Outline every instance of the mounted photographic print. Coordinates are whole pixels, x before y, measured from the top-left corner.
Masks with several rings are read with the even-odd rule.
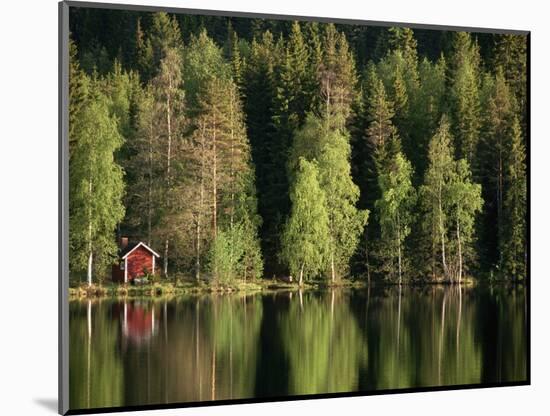
[[[530,384],[529,218],[529,32],[210,11],[68,1],[60,5],[60,414],[288,400]]]

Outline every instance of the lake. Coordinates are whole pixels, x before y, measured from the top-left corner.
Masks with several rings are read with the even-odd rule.
[[[373,287],[369,289],[342,289],[296,292],[211,294],[170,299],[108,300],[70,301],[70,409],[76,409],[204,401],[227,399],[266,398],[283,396],[483,383],[520,382],[527,378],[527,312],[526,291],[523,286],[462,288],[431,285],[422,287]]]

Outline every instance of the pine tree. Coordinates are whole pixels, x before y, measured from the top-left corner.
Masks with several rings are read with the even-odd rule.
[[[68,134],[69,140],[69,157],[71,158],[75,144],[76,136],[76,132],[80,118],[82,109],[85,105],[88,98],[89,88],[89,79],[81,69],[79,64],[76,45],[72,39],[69,42],[69,130]]]
[[[478,77],[479,69],[479,50],[477,44],[473,42],[469,33],[463,32],[456,32],[454,40],[453,53],[449,68],[451,81],[450,91],[450,97],[453,120],[453,130],[456,142],[457,157],[466,159],[470,165],[477,170],[478,160],[475,160],[479,140],[480,122],[479,83]]]
[[[435,132],[444,110],[444,101],[446,92],[445,87],[446,77],[445,79],[446,64],[445,60],[442,56],[436,63],[432,63],[426,59],[422,60],[419,65],[419,88],[409,108],[411,124],[411,131],[415,132],[414,139],[410,141],[411,146],[410,153],[412,154],[411,159],[415,167],[415,174],[418,179],[423,178],[425,170],[427,166],[427,160],[429,140]]]
[[[175,14],[171,16],[164,12],[158,12],[153,14],[152,22],[148,36],[152,50],[153,68],[159,69],[162,61],[165,59],[169,51],[177,51],[181,54],[181,49],[183,45],[182,39],[178,23]]]
[[[143,31],[142,26],[141,19],[138,17],[135,38],[135,59],[134,66],[138,71],[143,81],[149,81],[154,75],[154,69],[153,48],[150,37]]]
[[[125,166],[128,190],[125,202],[127,209],[125,221],[125,226],[130,229],[135,230],[135,235],[141,236],[150,247],[154,246],[152,238],[157,236],[158,222],[160,218],[161,200],[160,191],[162,187],[162,168],[164,160],[162,152],[162,142],[157,127],[157,123],[159,118],[158,105],[155,100],[154,92],[151,85],[147,85],[137,99],[136,129],[135,138],[125,143],[129,156]]]
[[[396,139],[397,132],[392,122],[394,116],[393,103],[387,99],[386,92],[382,81],[379,79],[374,82],[374,87],[369,96],[367,109],[369,124],[368,128],[366,132],[367,139],[371,147],[376,168],[379,172],[386,162],[391,157],[396,145]]]
[[[171,16],[164,12],[158,12],[153,14],[151,24],[148,31],[144,32],[142,28],[141,19],[138,19],[135,37],[136,66],[140,74],[140,78],[145,82],[147,82],[157,75],[162,62],[165,58],[168,50],[176,50],[180,54],[183,44],[181,34],[177,20],[175,16]]]
[[[419,91],[419,83],[417,49],[417,44],[411,29],[405,28],[389,28],[388,33],[388,49],[386,54],[377,65],[378,75],[383,82],[389,98],[394,104],[395,115],[393,122],[400,136],[405,154],[409,160],[414,161],[417,156],[416,149],[417,144],[422,138],[413,127],[413,121],[416,109],[415,105]]]
[[[261,257],[259,253],[256,231],[258,224],[254,195],[255,191],[249,143],[246,134],[241,106],[237,88],[233,81],[214,78],[207,83],[199,100],[198,116],[188,154],[193,170],[192,185],[194,189],[190,204],[193,208],[196,265],[195,274],[198,280],[200,273],[203,242],[216,244],[220,230],[225,233],[221,241],[238,233],[244,248],[241,260],[250,266],[243,271],[257,275],[261,272]],[[211,224],[209,231],[206,223],[207,217]],[[209,211],[209,216],[204,215]]]
[[[417,42],[414,36],[413,30],[409,28],[399,27],[390,27],[388,30],[389,35],[387,40],[388,46],[388,50],[392,52],[399,49],[403,54],[403,56],[407,62],[411,64],[411,68],[415,66],[418,59],[417,56]]]
[[[355,91],[355,87],[357,82],[357,76],[355,66],[355,61],[344,34],[338,32],[333,24],[327,24],[325,28],[322,46],[323,54],[322,60],[318,69],[318,80],[320,87],[320,106],[318,111],[330,124],[340,128],[345,127],[348,120],[351,115],[352,104],[357,98]]]
[[[256,185],[258,196],[258,212],[263,220],[260,232],[263,253],[266,260],[265,267],[268,273],[282,273],[282,267],[276,255],[280,252],[281,244],[280,232],[288,214],[289,206],[288,180],[285,168],[288,149],[288,142],[277,136],[274,121],[275,111],[276,81],[275,68],[280,62],[279,54],[281,53],[274,41],[272,34],[268,31],[264,33],[260,40],[254,39],[251,44],[251,48],[245,71],[244,96],[244,108],[246,121],[247,133],[251,146],[252,160],[255,167],[257,180]]]
[[[384,268],[392,277],[397,269],[398,281],[401,285],[405,267],[404,242],[410,233],[413,216],[412,211],[415,205],[416,193],[412,183],[413,170],[410,162],[399,152],[391,158],[385,170],[379,175],[379,185],[382,195],[380,199],[375,203],[379,212],[383,252],[382,253]]]
[[[189,43],[184,52],[184,58],[183,77],[185,81],[185,91],[190,115],[194,116],[194,111],[200,107],[199,102],[200,98],[209,82],[214,78],[227,80],[231,78],[231,68],[225,60],[222,51],[207,34],[206,30],[203,29],[198,36],[192,36]]]
[[[515,100],[509,89],[504,77],[503,73],[500,69],[486,88],[486,105],[484,109],[484,140],[480,149],[480,155],[483,160],[481,167],[483,190],[483,195],[486,202],[486,207],[483,217],[484,245],[487,252],[486,261],[491,268],[497,265],[502,266],[502,248],[505,242],[504,232],[508,226],[505,221],[504,202],[506,187],[505,181],[506,159],[506,154],[508,150],[508,144],[511,140],[510,135],[510,129],[516,106]]]
[[[233,29],[231,23],[229,23],[228,28],[228,32],[227,51],[226,55],[230,64],[232,71],[232,75],[233,79],[239,90],[240,95],[242,95],[243,83],[243,74],[245,63],[244,58],[240,50],[240,40],[237,34]]]
[[[527,37],[523,35],[500,34],[496,36],[494,58],[492,63],[495,69],[502,68],[504,76],[514,95],[517,101],[520,120],[524,134],[525,134],[527,121],[526,116],[527,92]]]
[[[521,280],[527,278],[527,235],[527,226],[526,222],[527,208],[527,190],[526,167],[526,152],[518,119],[515,116],[511,128],[511,142],[507,150],[506,167],[506,181],[507,191],[504,199],[505,227],[501,248],[503,261],[502,267],[504,277],[508,279]]]
[[[179,214],[178,205],[180,199],[177,191],[181,173],[179,167],[184,159],[183,148],[183,131],[187,124],[185,112],[185,98],[183,87],[181,55],[177,49],[167,49],[161,62],[158,74],[151,82],[155,103],[155,122],[156,134],[160,141],[159,151],[162,156],[160,170],[162,179],[159,183],[161,196],[160,208],[161,216],[155,240],[161,239],[163,247],[163,275],[168,276],[170,252],[170,241],[175,239],[178,229],[175,225]]]
[[[309,162],[302,157],[298,163],[298,169],[295,175],[290,196],[292,204],[291,212],[283,231],[281,259],[288,265],[291,275],[298,276],[298,281],[301,286],[304,280],[316,276],[325,270],[329,257],[329,221],[324,191],[320,188],[318,180],[318,171],[315,162]]]

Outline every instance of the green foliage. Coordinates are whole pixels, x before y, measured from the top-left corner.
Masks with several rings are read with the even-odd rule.
[[[319,185],[324,193],[328,212],[330,235],[330,275],[333,280],[337,276],[343,276],[347,274],[350,260],[358,245],[360,236],[367,222],[368,210],[358,210],[356,206],[359,198],[359,189],[352,180],[350,163],[351,149],[349,142],[349,137],[346,131],[332,128],[328,125],[327,121],[310,114],[303,127],[296,134],[289,158],[289,167],[291,174],[296,171],[302,158],[317,163]]]
[[[139,23],[136,34],[136,45],[138,56],[138,64],[143,74],[143,79],[147,81],[157,75],[161,63],[166,57],[168,50],[177,50],[180,54],[182,45],[181,33],[175,16],[171,16],[163,12],[153,14],[152,23],[144,39]]]
[[[69,130],[68,134],[69,138],[69,155],[72,156],[76,138],[76,131],[77,131],[82,109],[85,106],[89,91],[89,79],[81,69],[78,59],[76,45],[71,39],[69,42],[69,124]]]
[[[497,70],[502,69],[505,79],[510,86],[518,103],[518,115],[524,134],[527,122],[526,116],[527,94],[527,36],[521,35],[502,34],[496,36],[493,66]]]
[[[106,309],[104,305],[89,300],[83,305],[79,303],[70,305],[70,317],[71,335],[69,339],[69,380],[69,400],[73,409],[95,408],[124,405],[125,372],[122,360],[119,355],[113,354],[120,342],[120,325],[116,320],[105,319]],[[74,310],[78,307],[83,310],[80,314]]]
[[[379,173],[382,168],[388,159],[392,157],[392,153],[394,146],[393,142],[397,134],[397,132],[392,122],[394,115],[393,103],[388,100],[382,80],[375,78],[372,81],[373,87],[368,98],[367,110],[369,123],[366,134],[369,144],[372,150],[375,168]]]
[[[481,185],[473,183],[469,164],[465,159],[455,160],[453,156],[452,139],[447,118],[443,117],[439,127],[430,144],[429,159],[430,163],[420,192],[422,197],[425,214],[423,228],[424,232],[431,236],[431,251],[432,277],[436,277],[440,273],[452,281],[461,281],[464,273],[468,269],[466,261],[473,260],[472,245],[474,238],[475,231],[474,227],[476,216],[481,210],[483,203],[481,196]],[[440,257],[441,261],[435,259]]]
[[[114,234],[117,224],[124,218],[124,207],[121,202],[124,192],[123,170],[114,160],[113,154],[123,143],[123,137],[119,134],[117,120],[110,115],[109,108],[112,102],[100,91],[97,80],[91,80],[90,94],[78,113],[78,119],[73,127],[72,154],[69,175],[70,198],[69,219],[71,232],[69,237],[70,259],[70,269],[74,274],[94,267],[95,277],[102,279],[105,275],[105,269],[110,263],[117,249],[114,239]]]
[[[453,130],[457,141],[456,148],[458,157],[465,158],[472,166],[477,162],[476,157],[481,122],[480,117],[479,82],[478,76],[479,72],[479,50],[477,44],[471,38],[471,34],[464,32],[456,32],[453,46],[454,52],[450,67],[451,86],[450,91],[450,98],[453,120]]]
[[[430,141],[428,158],[429,164],[419,193],[421,198],[423,214],[422,228],[426,241],[430,242],[425,254],[430,265],[432,279],[442,274],[447,275],[447,267],[445,255],[445,245],[448,228],[448,210],[447,189],[450,182],[454,163],[452,140],[449,123],[447,117],[443,115],[438,129]],[[438,261],[441,255],[441,262]]]
[[[427,167],[427,161],[429,140],[434,134],[442,115],[442,113],[445,109],[446,79],[445,73],[446,69],[446,64],[445,60],[442,56],[437,62],[433,63],[424,58],[419,64],[418,72],[419,76],[419,87],[409,107],[410,128],[407,155],[415,167],[416,178],[421,180]]]
[[[359,240],[368,219],[368,210],[358,210],[356,206],[359,198],[359,189],[353,182],[351,175],[349,139],[340,131],[330,132],[327,142],[322,148],[318,160],[318,164],[320,172],[320,185],[325,194],[328,213],[331,242],[330,249],[332,273],[332,277],[334,281],[335,275],[344,276],[348,273],[350,259],[358,246]]]
[[[318,112],[323,115],[329,125],[342,128],[351,115],[352,104],[358,97],[355,91],[355,87],[357,83],[357,77],[354,57],[345,36],[342,32],[338,32],[333,24],[328,24],[324,26],[321,47],[323,52],[322,59],[319,65],[317,74],[320,91],[320,99]]]
[[[231,68],[224,59],[222,51],[207,34],[206,30],[202,30],[197,36],[192,36],[189,44],[184,53],[183,75],[185,82],[185,89],[189,107],[192,110],[198,108],[200,98],[205,92],[206,86],[214,79],[227,80],[231,78]]]
[[[484,140],[480,148],[479,154],[482,159],[480,170],[483,189],[483,195],[486,202],[486,208],[482,218],[481,228],[486,246],[482,259],[488,268],[502,268],[504,249],[507,239],[506,233],[509,226],[505,212],[505,198],[509,183],[507,176],[507,163],[512,141],[512,125],[516,115],[517,103],[505,78],[502,70],[498,69],[495,76],[489,74],[484,78],[483,95],[484,104],[483,119],[483,132]]]
[[[472,174],[468,163],[464,158],[456,161],[447,192],[447,198],[449,202],[449,226],[453,228],[455,235],[450,248],[455,250],[454,259],[450,258],[450,271],[456,280],[461,281],[464,271],[468,271],[464,260],[475,260],[472,244],[475,234],[475,228],[474,228],[476,216],[482,209],[483,201],[481,197],[481,185],[472,182]]]
[[[302,157],[299,161],[291,191],[290,197],[292,204],[291,213],[283,231],[282,242],[283,247],[281,254],[282,260],[288,265],[291,275],[298,276],[301,284],[303,278],[307,279],[318,276],[326,267],[329,256],[329,240],[330,236],[329,221],[325,196],[319,185],[319,173],[315,162],[310,162]]]
[[[367,364],[368,348],[364,341],[364,336],[358,325],[357,321],[347,303],[339,297],[343,294],[334,293],[319,297],[314,293],[308,292],[303,295],[303,305],[294,298],[288,309],[283,312],[278,321],[284,350],[289,360],[288,382],[290,394],[312,394],[324,392],[342,392],[355,390],[358,383],[358,369]]]
[[[527,226],[526,221],[527,205],[526,153],[525,147],[523,143],[520,125],[516,116],[511,127],[511,142],[507,153],[506,164],[507,191],[504,201],[505,223],[506,227],[503,233],[503,242],[502,246],[503,258],[503,276],[508,279],[521,280],[527,277],[526,262],[527,253],[526,238]]]
[[[416,193],[412,183],[412,177],[413,173],[411,164],[401,153],[397,153],[390,162],[385,171],[379,176],[379,184],[382,194],[381,198],[376,202],[376,206],[379,211],[383,252],[383,270],[388,274],[393,277],[396,271],[400,284],[405,266],[404,242],[410,233],[413,219],[413,208],[415,207]]]
[[[245,251],[243,234],[244,234],[242,226],[236,225],[226,231],[222,230],[218,230],[216,236],[211,244],[209,258],[208,269],[214,279],[223,283],[227,283],[241,277],[243,273],[243,266],[242,262]]]
[[[462,32],[444,34],[403,28],[368,28],[312,22],[280,22],[258,19],[223,19],[219,17],[138,12],[129,13],[76,9],[71,11],[69,142],[71,164],[90,119],[108,117],[123,144],[104,144],[115,166],[124,170],[123,191],[113,193],[126,207],[123,219],[116,208],[101,250],[93,267],[105,268],[114,252],[114,231],[147,241],[163,254],[164,269],[199,277],[218,234],[238,227],[243,234],[242,278],[285,274],[289,263],[283,248],[293,208],[291,196],[299,176],[301,159],[314,163],[317,183],[324,198],[328,229],[327,258],[321,269],[309,272],[308,278],[329,272],[332,278],[378,270],[398,274],[396,251],[402,251],[403,270],[408,276],[460,277],[460,258],[471,268],[479,256],[481,271],[501,271],[513,278],[525,275],[525,205],[521,164],[525,164],[526,116],[526,37],[513,35],[480,35]],[[400,185],[410,190],[422,183],[418,207],[386,204]],[[72,246],[81,254],[71,261],[71,272],[87,264],[82,238]],[[396,211],[403,215],[417,208],[423,213],[395,228]],[[483,202],[479,221],[476,194],[475,182],[480,182]],[[457,205],[462,195],[470,195],[472,206]],[[403,184],[395,182],[401,167],[407,178]],[[84,231],[84,213],[73,212]],[[420,252],[413,265],[406,253]],[[90,110],[96,96],[103,103]],[[366,228],[368,211],[375,212]],[[449,120],[439,124],[444,113]]]

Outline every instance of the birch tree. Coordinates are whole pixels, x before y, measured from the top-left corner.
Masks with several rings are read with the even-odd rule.
[[[285,225],[282,238],[283,244],[281,255],[282,260],[288,265],[291,275],[298,276],[298,282],[301,286],[304,280],[317,276],[324,271],[329,259],[329,221],[324,191],[320,188],[318,178],[318,169],[315,162],[309,162],[304,158],[299,158],[298,169],[295,175],[290,195],[292,206],[290,215]]]
[[[109,114],[109,99],[100,91],[97,80],[92,80],[89,95],[79,112],[72,130],[72,154],[69,172],[70,201],[69,212],[70,235],[69,240],[71,273],[85,270],[88,286],[92,285],[94,274],[101,279],[105,271],[105,267],[110,264],[117,251],[115,236],[116,227],[124,215],[124,207],[122,201],[124,191],[123,172],[120,166],[114,161],[114,154],[124,142],[118,130],[117,120]]]
[[[383,196],[376,203],[380,218],[384,263],[384,269],[388,271],[390,276],[394,276],[397,268],[398,283],[401,284],[404,270],[404,242],[410,233],[413,216],[413,209],[415,205],[416,193],[412,183],[413,170],[410,162],[399,152],[393,157],[386,170],[379,176],[379,185]],[[397,267],[394,261],[397,260]]]
[[[448,206],[447,205],[447,189],[450,181],[454,163],[452,141],[449,123],[446,116],[443,116],[438,129],[430,142],[428,154],[429,164],[425,175],[424,182],[420,189],[421,196],[425,211],[424,230],[428,234],[432,244],[431,257],[433,278],[436,274],[436,256],[440,256],[443,275],[446,279],[449,275],[446,252]]]
[[[474,225],[476,216],[481,210],[483,203],[481,196],[481,185],[472,182],[472,174],[468,163],[465,159],[461,159],[455,162],[454,167],[448,189],[447,196],[449,208],[449,228],[454,229],[454,260],[449,271],[451,275],[451,280],[460,284],[467,267],[464,259],[472,259],[473,255],[472,248],[472,243],[475,231]]]

